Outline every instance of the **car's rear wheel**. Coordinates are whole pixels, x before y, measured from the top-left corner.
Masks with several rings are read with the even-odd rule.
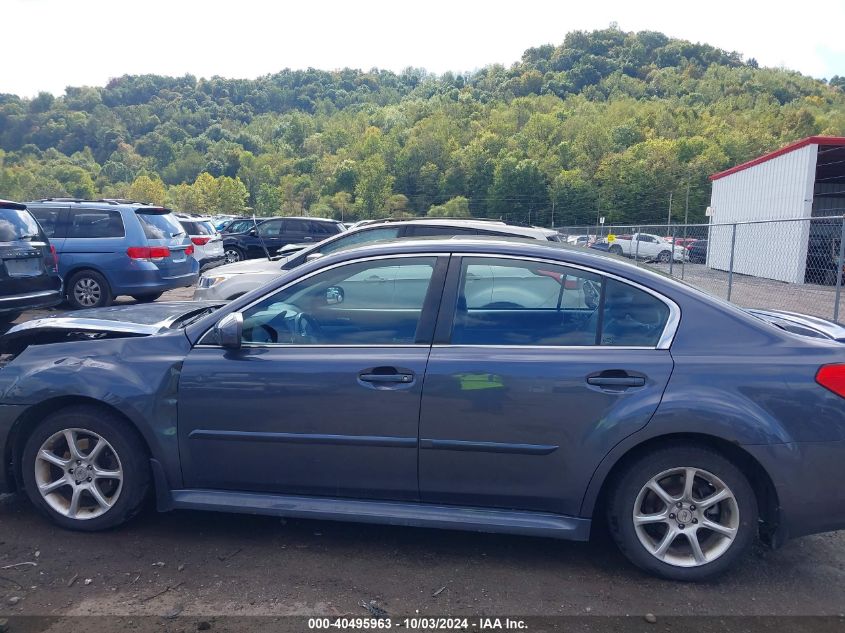
[[[620,255],[621,255],[623,251],[621,247],[617,245],[613,245],[609,248],[609,252],[613,254]]]
[[[235,247],[225,247],[225,259],[226,263],[233,263],[241,261],[244,259],[244,253],[239,249]]]
[[[163,293],[159,292],[154,294],[136,295],[132,295],[132,297],[136,302],[141,303],[147,303],[155,301],[161,297]]]
[[[627,466],[615,479],[616,483],[609,497],[608,516],[611,532],[622,552],[636,565],[649,572],[668,579],[689,581],[702,580],[722,573],[742,557],[755,538],[758,514],[756,498],[748,481],[739,468],[716,451],[706,447],[678,444],[664,447],[645,454]]]
[[[96,408],[81,406],[66,409],[50,415],[36,426],[26,442],[21,455],[21,470],[24,487],[31,502],[56,523],[65,528],[92,531],[113,527],[124,522],[140,509],[146,496],[150,478],[145,449],[141,441],[125,421],[113,414]]]
[[[74,308],[79,309],[109,306],[114,298],[108,283],[104,276],[94,270],[85,270],[76,273],[69,279],[67,293],[68,303]]]

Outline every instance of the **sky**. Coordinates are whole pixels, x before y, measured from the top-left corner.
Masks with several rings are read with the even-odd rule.
[[[845,40],[840,31],[845,18],[845,0],[815,0],[811,3],[782,0],[711,0],[703,2],[608,0],[506,0],[300,0],[296,2],[261,0],[0,0],[3,23],[15,26],[14,52],[7,40],[0,69],[0,92],[34,97],[40,90],[62,95],[66,86],[103,85],[112,77],[142,73],[253,78],[287,68],[379,68],[397,71],[412,65],[435,73],[471,71],[496,62],[507,65],[519,60],[524,49],[548,43],[560,44],[568,31],[602,29],[615,22],[624,31],[650,30],[739,52],[765,66],[783,66],[819,78],[845,74]]]

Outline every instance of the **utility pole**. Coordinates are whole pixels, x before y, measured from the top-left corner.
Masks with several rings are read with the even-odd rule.
[[[554,229],[555,225],[555,220],[554,216],[555,212],[555,197],[552,197],[551,220],[551,228]]]
[[[689,200],[690,190],[690,182],[688,179],[686,191],[685,210],[685,220],[684,225],[688,225]]]

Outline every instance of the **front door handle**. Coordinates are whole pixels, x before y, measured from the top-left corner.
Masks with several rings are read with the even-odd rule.
[[[414,377],[413,374],[399,373],[384,374],[370,373],[359,373],[359,379],[364,382],[373,383],[408,383],[412,382]]]

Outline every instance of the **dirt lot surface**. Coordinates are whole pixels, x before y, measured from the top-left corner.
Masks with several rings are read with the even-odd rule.
[[[602,532],[589,544],[509,536],[209,513],[187,512],[157,513],[151,508],[120,530],[90,534],[64,531],[47,522],[24,498],[7,496],[0,505],[0,568],[30,562],[0,571],[0,611],[5,614],[58,615],[190,615],[206,617],[240,615],[368,615],[358,603],[372,600],[392,615],[488,614],[501,615],[836,615],[845,611],[845,532],[797,539],[778,551],[756,549],[735,572],[709,584],[676,584],[653,579],[631,567]]]

